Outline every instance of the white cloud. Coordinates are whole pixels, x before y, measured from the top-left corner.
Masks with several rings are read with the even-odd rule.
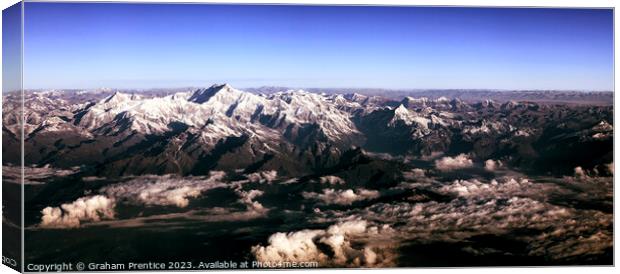
[[[503,165],[501,161],[497,160],[497,161],[490,159],[489,159],[485,161],[485,169],[489,171],[493,171],[502,166]]]
[[[240,202],[245,205],[248,211],[253,212],[257,214],[263,214],[267,212],[268,210],[260,203],[253,200],[257,197],[261,196],[265,193],[264,192],[259,190],[253,190],[247,191],[237,190],[236,192],[240,197]]]
[[[171,175],[158,176],[152,175],[138,177],[127,182],[116,184],[102,188],[100,192],[105,194],[109,197],[113,197],[120,201],[124,201],[135,204],[144,205],[155,205],[184,207],[188,206],[190,198],[196,198],[202,193],[213,188],[226,187],[226,185],[222,182],[226,173],[218,171],[219,172],[211,172],[208,177],[179,177]]]
[[[585,171],[582,167],[578,166],[574,168],[574,176],[578,178],[583,178],[587,177],[587,175]]]
[[[381,194],[375,190],[359,189],[355,190],[349,189],[343,190],[327,189],[323,189],[323,193],[306,192],[302,192],[302,196],[307,199],[312,199],[319,200],[323,204],[327,205],[331,204],[346,205],[350,205],[355,202],[363,200],[369,200],[378,198]]]
[[[87,182],[92,182],[105,180],[107,178],[102,177],[92,176],[87,176],[85,177],[81,177],[82,181]]]
[[[348,220],[331,226],[324,230],[304,230],[287,233],[276,233],[269,237],[267,246],[256,245],[251,250],[257,260],[263,262],[307,262],[312,261],[319,262],[321,267],[340,266],[358,267],[363,266],[393,266],[395,262],[395,257],[394,247],[388,244],[389,241],[371,241],[374,239],[389,236],[392,230],[389,226],[378,227],[369,225],[365,220]],[[329,251],[318,247],[323,244]]]
[[[327,176],[320,177],[320,181],[318,181],[322,184],[329,184],[334,185],[343,184],[347,183],[341,178],[336,176],[329,175]]]
[[[455,157],[444,157],[440,159],[435,161],[435,165],[438,170],[445,171],[449,171],[457,169],[461,169],[471,167],[473,166],[473,161],[465,154],[461,154]]]
[[[2,166],[2,170],[4,181],[12,183],[21,184],[22,180],[22,171],[24,176],[23,179],[24,184],[29,185],[39,185],[44,184],[55,178],[60,177],[64,177],[72,175],[79,172],[79,167],[74,167],[69,169],[65,169],[53,168],[48,165],[42,167],[33,167],[23,166],[23,171],[21,166]]]
[[[265,171],[257,172],[245,175],[248,179],[250,182],[257,183],[269,183],[277,179],[278,175],[277,176],[277,171],[273,170],[269,171]]]
[[[63,204],[60,208],[48,207],[42,211],[41,227],[79,227],[81,222],[88,221],[90,226],[96,224],[116,226],[135,226],[145,221],[152,221],[167,217],[172,215],[141,216],[132,219],[120,220],[114,220],[114,210],[116,203],[127,203],[137,205],[149,205],[187,207],[191,198],[196,198],[206,191],[215,188],[232,188],[239,197],[238,202],[246,207],[242,210],[232,207],[216,207],[205,209],[193,209],[187,212],[175,215],[175,218],[213,222],[224,221],[241,221],[264,217],[269,210],[254,199],[264,194],[259,190],[242,190],[242,186],[249,180],[224,183],[226,174],[222,172],[211,172],[209,176],[191,177],[179,177],[172,175],[165,175],[161,176],[151,175],[136,177],[124,182],[104,187],[99,190],[100,195],[80,199],[70,204]]]
[[[70,228],[79,227],[82,222],[97,222],[103,219],[114,219],[115,211],[114,212],[115,204],[114,200],[101,195],[95,195],[97,196],[83,197],[71,203],[62,204],[60,207],[46,207],[41,211],[42,215],[40,227],[49,228]]]
[[[299,182],[299,178],[292,178],[288,179],[280,183],[285,185],[288,184],[294,184]]]
[[[433,177],[420,177],[412,171],[402,174],[407,180],[394,189],[401,189],[405,188],[414,190],[412,198],[421,195],[416,189],[452,196],[452,200],[447,202],[429,201],[428,197],[410,200],[415,202],[404,202],[377,203],[366,208],[338,209],[325,209],[314,212],[313,222],[320,223],[359,218],[373,222],[402,225],[396,226],[392,238],[400,242],[405,241],[409,244],[419,243],[464,241],[476,235],[494,234],[500,236],[506,235],[511,236],[514,230],[527,229],[543,232],[520,236],[519,240],[528,243],[525,254],[559,260],[579,261],[578,257],[603,254],[613,247],[613,232],[610,228],[613,221],[613,215],[605,209],[611,208],[613,180],[609,177],[589,177],[580,179],[573,177],[556,177],[538,176],[531,179],[523,177],[520,173],[511,171],[509,175],[489,180],[478,178],[445,182]],[[596,205],[599,210],[575,208],[568,204],[563,204],[567,201],[574,203],[586,203]],[[470,246],[471,252],[490,252],[483,247]],[[494,246],[497,252],[504,252],[503,248]]]
[[[284,261],[295,262],[326,261],[328,257],[319,250],[314,241],[316,237],[322,236],[325,232],[321,230],[302,230],[297,232],[287,233],[278,232],[269,237],[269,245],[264,247],[262,246],[256,246],[252,247],[252,251],[258,260],[264,262],[279,262]]]
[[[613,221],[611,215],[596,211],[586,211],[572,217],[575,219],[562,220],[552,227],[553,229],[546,233],[541,234],[531,239],[530,244],[531,250],[529,254],[535,256],[546,256],[557,260],[568,259],[583,256],[589,256],[603,254],[609,249],[613,249],[613,232],[603,228],[611,226]]]
[[[482,235],[491,233],[496,235],[509,234],[515,229],[523,229],[548,230],[548,233],[535,234],[524,240],[530,244],[532,253],[544,253],[548,256],[563,257],[569,256],[563,248],[575,249],[580,254],[596,254],[611,246],[613,242],[609,240],[612,232],[606,229],[613,221],[612,215],[593,210],[585,211],[580,211],[533,200],[529,198],[522,198],[514,197],[509,199],[456,199],[449,203],[432,202],[412,204],[406,203],[384,204],[376,204],[358,213],[363,218],[372,220],[377,219],[387,222],[401,222],[406,224],[398,232],[401,238],[410,239],[422,243],[440,241],[461,241],[476,235]],[[599,234],[590,241],[580,240],[580,236],[586,239]],[[549,246],[563,246],[550,251]]]
[[[541,191],[541,190],[548,186],[543,184],[533,185],[528,178],[523,178],[501,177],[503,178],[494,179],[489,182],[484,182],[476,179],[462,180],[454,180],[452,183],[441,186],[438,190],[443,193],[451,193],[456,194],[459,196],[472,196],[501,197],[508,198],[516,196],[519,194],[526,195]]]
[[[525,236],[520,239],[527,242],[530,255],[559,259],[594,254],[602,254],[613,245],[612,237],[613,233],[609,228],[613,221],[613,215],[595,210],[581,210],[556,205],[526,197],[511,197],[511,193],[518,196],[527,195],[527,191],[516,191],[516,189],[529,184],[518,180],[508,180],[495,186],[482,187],[477,183],[470,180],[467,185],[461,181],[458,182],[464,189],[454,188],[460,193],[460,197],[447,203],[433,201],[413,204],[404,202],[387,204],[383,203],[373,205],[365,209],[355,209],[347,212],[325,211],[319,213],[321,219],[340,218],[344,216],[361,218],[389,223],[402,223],[393,238],[407,239],[411,243],[447,242],[462,241],[474,236],[487,234],[502,235],[509,235],[516,229],[530,229],[547,232]],[[495,197],[493,187],[500,192]]]
[[[485,184],[475,179],[469,180],[456,180],[451,183],[440,188],[440,191],[445,192],[458,194],[460,196],[466,196],[474,194],[481,191],[487,191],[492,188],[489,184]]]
[[[425,172],[423,169],[417,168],[415,168],[408,171],[402,173],[405,180],[414,180],[420,178],[424,178],[425,176]]]

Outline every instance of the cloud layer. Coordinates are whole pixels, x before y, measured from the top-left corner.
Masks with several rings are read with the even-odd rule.
[[[354,190],[350,189],[342,190],[327,188],[328,189],[323,189],[322,193],[306,192],[302,192],[302,196],[307,199],[311,199],[318,200],[321,204],[328,205],[332,204],[341,205],[350,205],[355,202],[365,200],[377,199],[380,195],[379,191],[374,190],[360,189]]]
[[[170,175],[160,176],[142,176],[124,183],[117,184],[102,188],[100,192],[109,197],[113,197],[122,201],[140,205],[148,205],[171,206],[184,207],[188,206],[190,198],[195,198],[205,191],[215,188],[227,186],[222,182],[226,174],[223,172],[211,172],[210,176],[206,177],[179,177]]]
[[[565,177],[529,176],[510,169],[509,163],[490,159],[477,166],[468,155],[428,159],[424,165],[407,167],[395,184],[375,184],[369,179],[365,189],[348,186],[354,182],[346,172],[307,178],[280,178],[275,170],[227,176],[225,172],[213,172],[207,176],[142,176],[128,178],[121,182],[103,187],[77,200],[42,210],[40,228],[77,228],[82,226],[145,227],[163,229],[193,224],[228,222],[232,229],[246,232],[261,231],[255,235],[271,235],[257,240],[247,252],[266,265],[276,265],[280,262],[318,262],[321,267],[371,267],[399,265],[400,249],[412,245],[456,243],[473,256],[493,254],[544,258],[550,262],[579,262],[590,256],[605,256],[613,246],[612,164],[597,166],[591,169],[576,167],[574,175]],[[475,239],[490,236],[524,244],[521,251],[499,242],[489,247]],[[270,223],[275,218],[294,221],[282,226],[271,227],[243,226],[258,218]],[[124,208],[118,205],[150,207],[149,214],[130,216],[117,213]],[[472,168],[467,174],[444,172]],[[191,202],[199,197],[201,202]]]
[[[354,267],[365,267],[390,266],[394,265],[396,257],[394,247],[384,242],[380,245],[378,241],[372,241],[385,236],[392,232],[389,226],[378,227],[369,225],[365,220],[352,220],[331,225],[327,229],[303,230],[287,233],[278,232],[270,236],[266,246],[257,245],[252,248],[252,252],[258,261],[265,262],[319,262],[320,266],[335,267],[343,266]]]
[[[465,154],[460,154],[455,157],[443,157],[435,161],[435,166],[438,170],[443,171],[449,171],[459,169],[468,168],[473,166],[473,161]]]
[[[40,226],[44,228],[74,228],[79,227],[82,222],[96,222],[105,219],[110,219],[114,218],[115,212],[115,202],[114,200],[101,195],[80,198],[72,203],[67,203],[63,204],[59,207],[46,207],[41,212],[42,214]]]

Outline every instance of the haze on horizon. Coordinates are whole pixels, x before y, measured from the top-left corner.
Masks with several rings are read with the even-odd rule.
[[[228,83],[236,87],[282,86],[290,87],[341,88],[555,90],[613,90],[613,13],[611,9],[486,8],[426,7],[239,5],[188,4],[170,5],[111,3],[26,3],[25,4],[24,89],[59,88],[166,88],[188,86],[209,86],[215,83]]]

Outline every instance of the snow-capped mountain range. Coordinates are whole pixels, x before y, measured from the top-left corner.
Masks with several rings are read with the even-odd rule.
[[[571,164],[597,165],[596,156],[602,159],[612,157],[603,149],[592,154],[591,145],[605,147],[612,143],[612,106],[549,104],[510,101],[501,103],[490,100],[468,103],[455,98],[440,97],[435,99],[406,97],[401,100],[358,94],[318,94],[297,89],[263,94],[242,91],[225,84],[162,96],[116,92],[91,95],[75,92],[29,92],[24,99],[26,163],[36,165],[91,166],[108,175],[159,173],[201,174],[213,169],[271,169],[295,175],[304,174],[337,165],[345,154],[353,148],[361,148],[365,151],[400,156],[427,157],[440,154],[468,153],[479,158],[503,158],[508,163],[527,168],[542,168],[541,172],[564,172]],[[3,142],[7,145],[16,144],[21,133],[18,110],[21,103],[17,95],[5,95],[3,107]],[[560,152],[568,147],[573,148],[566,167],[541,166],[538,162],[568,157]],[[584,160],[579,149],[588,146],[589,156]]]

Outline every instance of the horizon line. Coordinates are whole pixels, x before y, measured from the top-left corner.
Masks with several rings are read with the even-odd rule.
[[[198,86],[194,85],[182,86],[158,87],[148,87],[144,88],[132,87],[101,87],[79,88],[23,88],[19,90],[5,91],[3,89],[2,93],[7,93],[23,91],[47,91],[56,90],[61,91],[80,90],[87,91],[108,89],[113,90],[137,90],[146,91],[150,90],[181,89],[205,88],[223,85],[227,85],[236,89],[243,90],[247,89],[278,88],[285,90],[331,90],[335,91],[340,90],[380,90],[390,92],[417,91],[485,91],[508,92],[523,92],[527,91],[536,92],[542,92],[546,91],[557,92],[596,92],[603,93],[607,92],[614,93],[615,90],[580,89],[519,89],[497,88],[424,88],[420,87],[402,88],[365,87],[309,87],[287,86],[281,86],[277,85],[271,86],[267,85],[242,87],[238,88],[228,83],[215,83],[211,85],[202,85]]]

